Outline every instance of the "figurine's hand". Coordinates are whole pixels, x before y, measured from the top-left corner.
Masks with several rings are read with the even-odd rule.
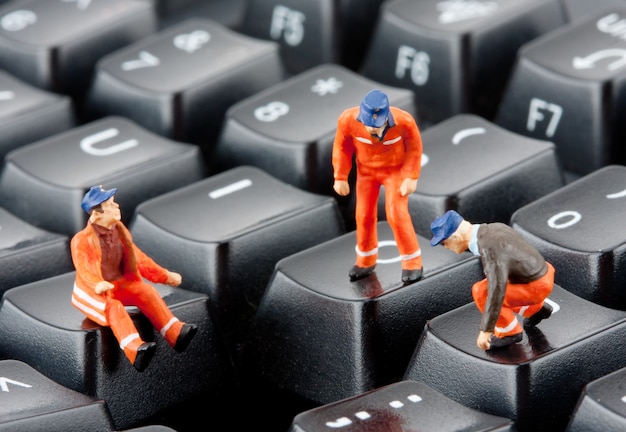
[[[168,276],[167,285],[171,286],[176,287],[180,285],[182,281],[182,277],[179,273],[173,272],[168,271]]]
[[[477,339],[477,345],[480,349],[484,350],[488,350],[490,347],[490,342],[493,332],[480,331],[480,332]]]
[[[96,294],[101,294],[114,288],[115,286],[111,283],[107,281],[101,281],[96,284],[94,290]]]
[[[333,187],[336,193],[342,196],[347,196],[350,192],[350,186],[348,182],[349,181],[341,180],[335,180]]]
[[[400,188],[400,192],[401,196],[406,196],[413,193],[416,190],[418,179],[405,178]]]

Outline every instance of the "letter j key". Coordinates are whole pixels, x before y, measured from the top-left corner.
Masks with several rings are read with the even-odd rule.
[[[596,171],[550,194],[519,209],[511,217],[511,225],[533,243],[556,268],[555,282],[581,297],[596,303],[615,309],[626,310],[626,294],[623,288],[626,281],[626,225],[623,218],[626,213],[626,166],[611,165]]]

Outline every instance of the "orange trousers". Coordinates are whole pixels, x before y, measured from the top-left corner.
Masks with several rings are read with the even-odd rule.
[[[402,269],[413,270],[422,268],[422,262],[421,251],[408,209],[408,196],[401,196],[400,187],[404,179],[399,167],[385,168],[371,168],[358,165],[357,170],[356,193],[356,211],[355,215],[356,227],[357,248],[356,265],[360,267],[369,267],[375,265],[378,255],[378,238],[377,233],[378,211],[378,202],[381,186],[385,186],[385,209],[387,221],[392,229],[397,246],[402,259]]]
[[[175,345],[183,323],[174,316],[157,291],[154,287],[142,281],[129,281],[121,279],[112,282],[116,287],[104,294],[107,298],[105,305],[104,314],[115,336],[128,359],[133,363],[136,357],[137,350],[143,342],[130,316],[124,306],[136,306],[149,320],[171,346]]]
[[[549,263],[547,263],[548,269],[546,273],[538,279],[527,284],[519,284],[507,283],[504,300],[494,331],[495,337],[504,337],[514,335],[522,332],[523,330],[517,318],[516,314],[528,318],[540,310],[544,304],[544,300],[548,297],[552,290],[554,282],[554,267]],[[475,303],[482,314],[483,314],[488,294],[488,282],[486,278],[473,285],[472,292]]]

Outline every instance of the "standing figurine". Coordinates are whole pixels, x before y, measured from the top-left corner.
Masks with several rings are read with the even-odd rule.
[[[524,325],[535,326],[541,321],[550,317],[553,309],[545,300],[551,292],[554,284],[554,269],[535,248],[526,242],[521,235],[508,225],[500,223],[471,224],[453,210],[449,210],[442,216],[434,220],[431,225],[433,235],[431,246],[441,245],[459,254],[469,249],[473,254],[480,257],[486,278],[475,283],[472,288],[472,294],[476,305],[482,314],[477,344],[480,349],[485,350],[507,346],[522,340],[522,328],[516,315],[520,315],[526,319]]]
[[[133,242],[129,231],[122,222],[119,206],[113,199],[117,188],[106,190],[99,186],[94,186],[84,195],[81,206],[89,215],[88,225],[71,239],[71,253],[76,272],[76,278],[72,296],[72,304],[94,322],[111,328],[127,358],[138,371],[144,371],[156,351],[156,343],[143,341],[124,306],[137,306],[178,353],[184,351],[197,331],[197,325],[183,323],[174,316],[154,287],[144,282],[143,277],[155,283],[179,286],[182,280],[181,275],[162,268],[140,250]]]
[[[418,281],[423,275],[421,251],[408,209],[408,196],[415,191],[421,168],[422,144],[420,133],[413,117],[407,112],[396,107],[390,107],[387,95],[382,91],[374,89],[367,93],[359,106],[346,109],[338,119],[338,126],[333,146],[332,160],[334,171],[334,191],[343,197],[350,193],[348,177],[352,167],[352,157],[356,155],[356,247],[356,262],[349,272],[349,276],[352,281],[366,277],[374,271],[378,256],[377,217],[377,206],[381,186],[385,187],[385,206],[387,221],[392,229],[402,260],[402,281],[406,284]]]

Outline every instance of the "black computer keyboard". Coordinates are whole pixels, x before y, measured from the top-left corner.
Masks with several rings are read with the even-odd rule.
[[[0,431],[263,431],[286,432],[497,431],[602,432],[626,429],[626,0],[104,0],[5,0],[0,2],[0,158]],[[409,210],[422,252],[424,275],[418,282],[404,285],[394,236],[385,216],[384,189],[379,200],[379,258],[373,275],[351,282],[347,272],[354,263],[355,196],[334,193],[331,153],[339,113],[358,103],[373,87],[386,91],[392,105],[412,113],[420,129],[424,148],[418,189],[409,197]],[[137,308],[127,308],[142,337],[157,344],[148,368],[138,372],[126,358],[112,332],[85,317],[71,302],[75,271],[70,253],[70,238],[84,227],[88,217],[81,207],[82,195],[93,185],[119,189],[115,196],[136,245],[159,264],[182,275],[180,287],[152,283],[178,319],[199,328],[184,353],[173,351]],[[504,222],[514,228],[555,267],[555,285],[547,300],[553,315],[524,331],[522,340],[505,348],[483,351],[476,346],[480,314],[472,299],[472,284],[485,276],[478,257],[430,246],[431,221],[452,208],[474,223]]]

